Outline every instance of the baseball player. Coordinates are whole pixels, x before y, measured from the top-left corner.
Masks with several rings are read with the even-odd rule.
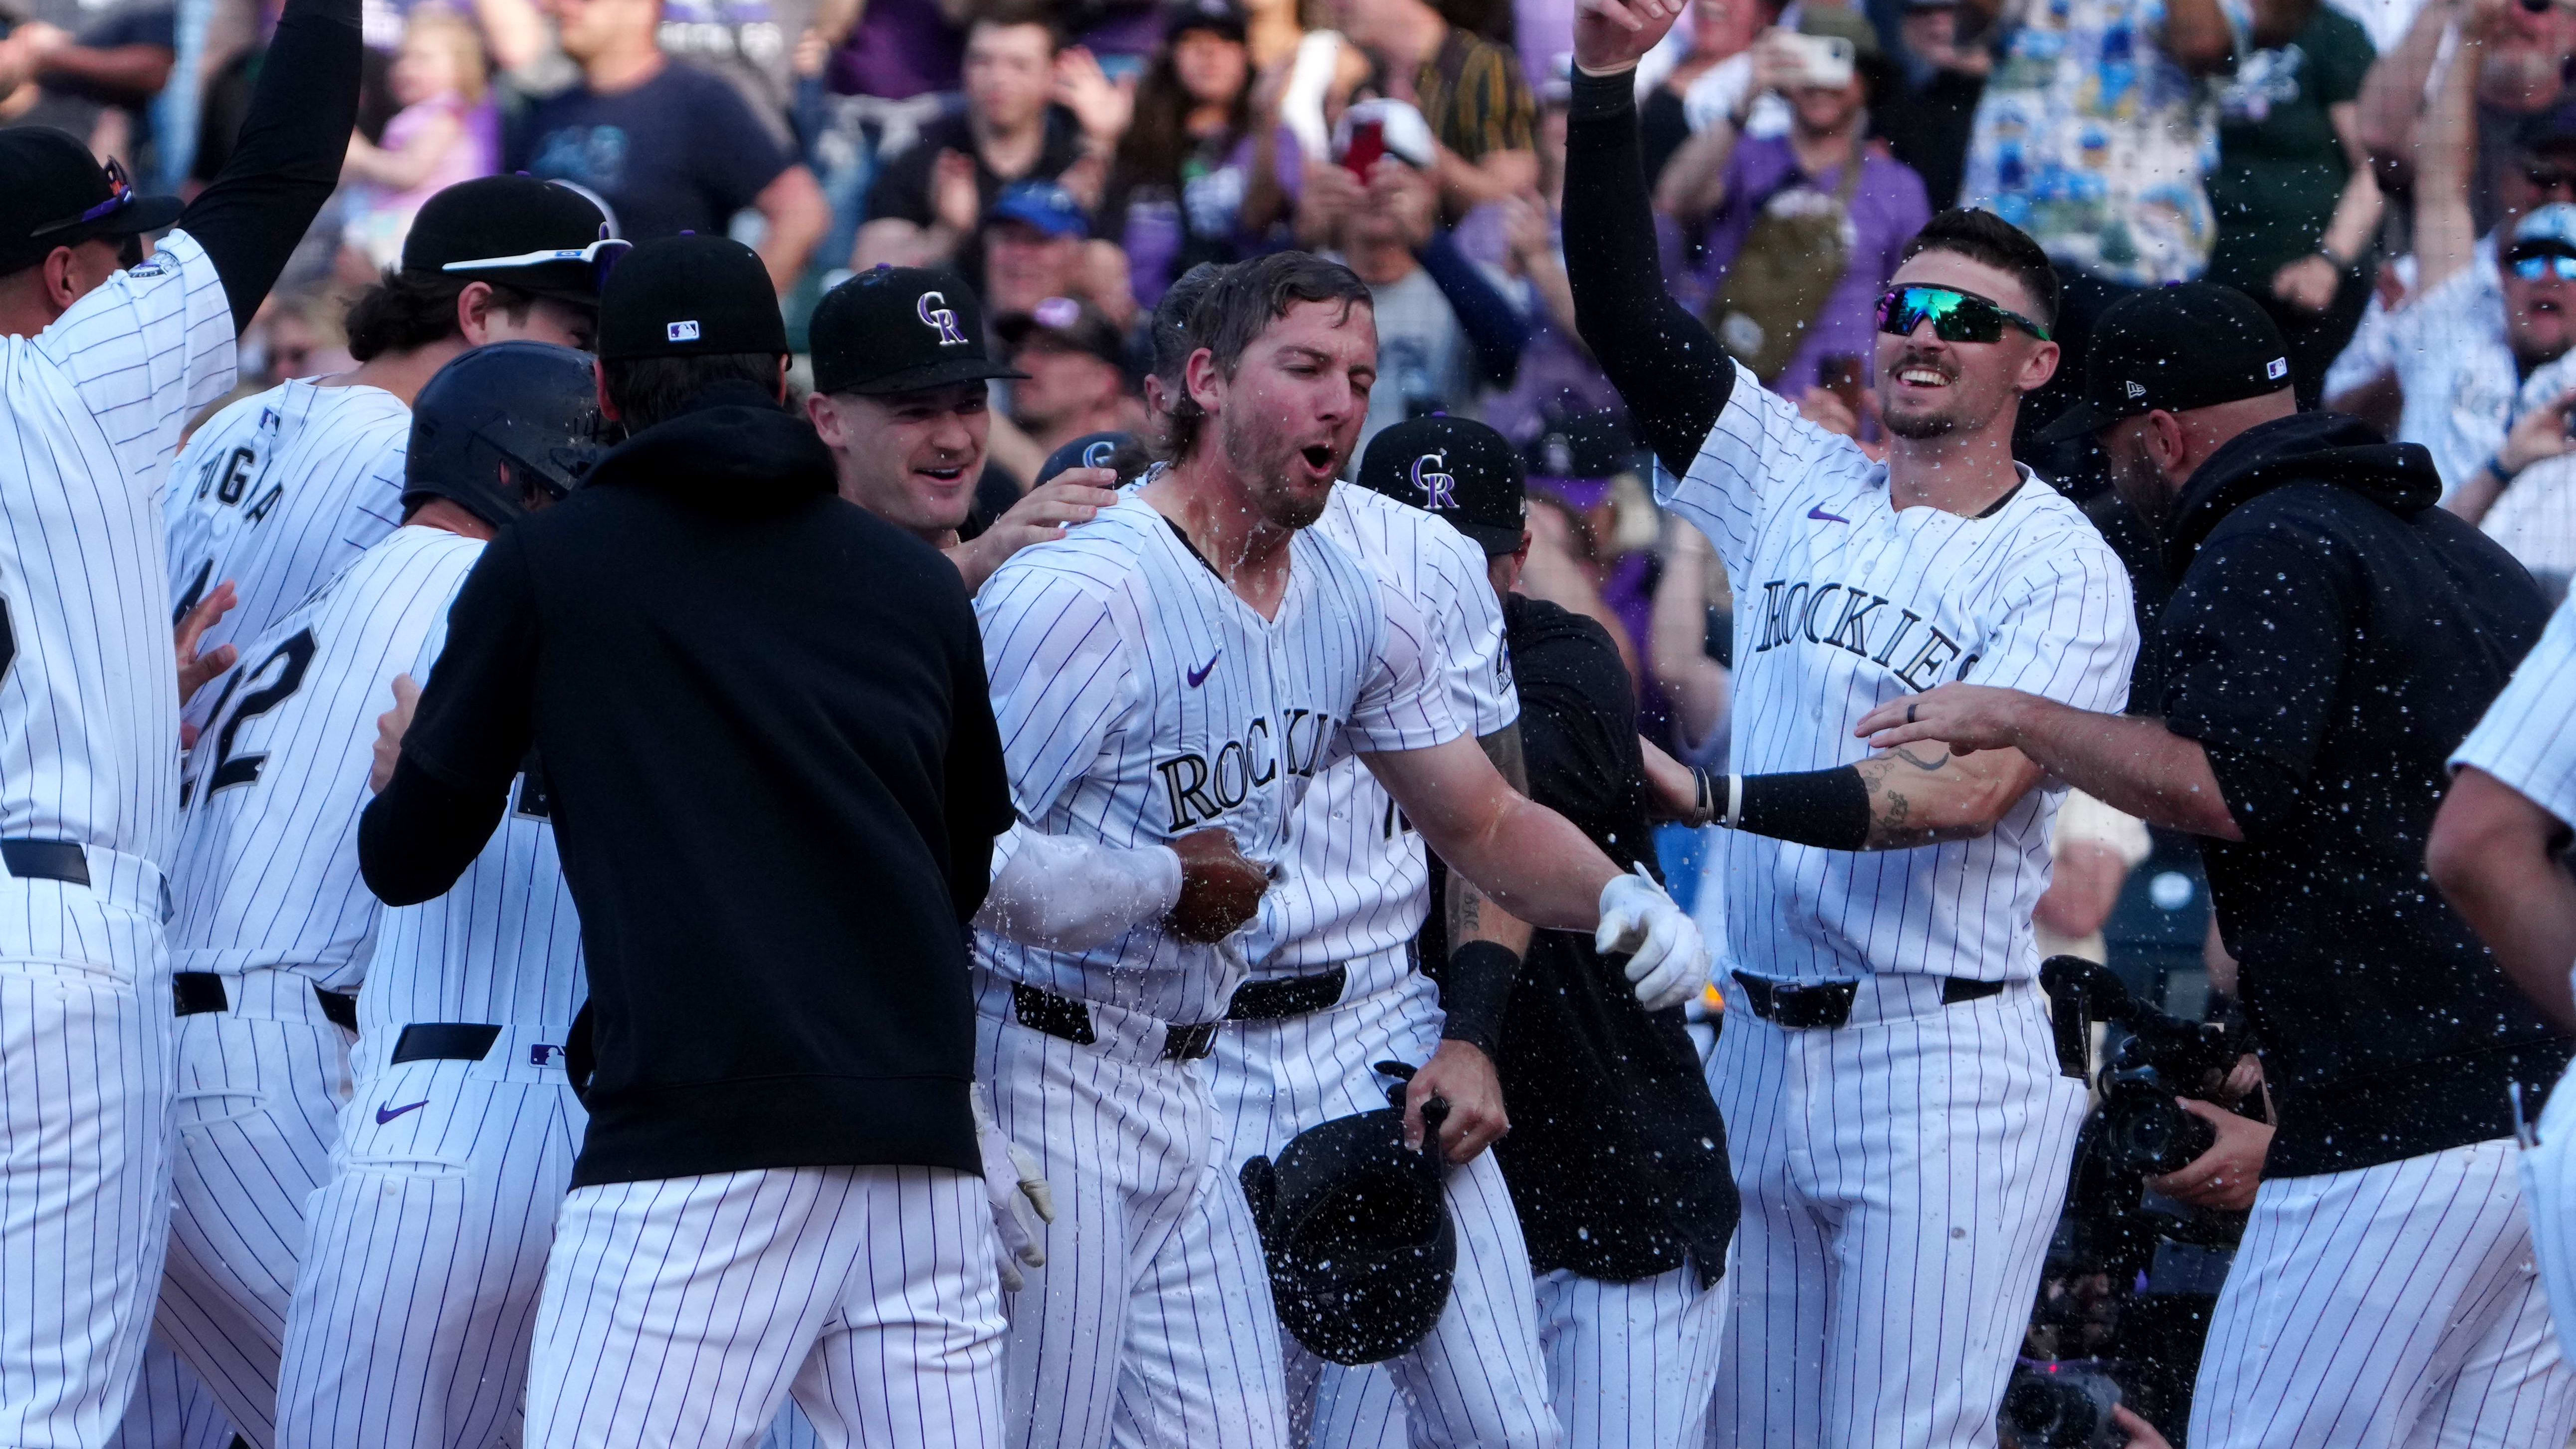
[[[2482,937],[2507,975],[2561,1031],[2576,1031],[2576,877],[2565,868],[2563,851],[2576,810],[2576,637],[2576,602],[2561,602],[2541,638],[2449,761],[2456,774],[2428,841],[2428,866],[2441,891]],[[2576,1340],[2576,1169],[2576,1096],[2562,1075],[2534,1123],[2521,1123],[2519,1167],[2534,1253],[2562,1344]]]
[[[393,679],[414,666],[487,537],[521,512],[523,495],[540,500],[569,491],[578,474],[562,416],[587,417],[595,395],[581,354],[536,343],[508,343],[491,360],[457,364],[455,401],[413,417],[412,444],[425,458],[402,497],[412,528],[400,530],[259,637],[224,681],[182,782],[183,826],[171,876],[177,911],[171,934],[179,1027],[178,1146],[169,1260],[155,1327],[215,1394],[238,1433],[262,1449],[274,1442],[286,1319],[306,1236],[306,1202],[324,1183],[350,1081],[349,1051],[379,905],[360,880],[354,843],[377,716]],[[520,412],[477,411],[488,378],[512,382]],[[423,390],[434,401],[447,384],[444,373]]]
[[[352,559],[392,531],[400,516],[411,399],[431,376],[461,351],[514,337],[586,349],[595,326],[597,276],[627,244],[602,240],[606,221],[595,204],[577,191],[523,176],[491,176],[448,187],[426,201],[405,242],[401,263],[354,300],[348,314],[350,350],[361,366],[336,377],[291,380],[227,406],[197,430],[180,454],[166,503],[174,616],[183,614],[227,580],[236,585],[234,609],[206,631],[202,649],[254,639]],[[201,723],[209,695],[199,695],[190,722]]]
[[[2260,1057],[2272,1126],[2196,1103],[2214,1139],[2196,1159],[2148,1186],[2197,1207],[2251,1212],[2214,1309],[2192,1396],[2189,1440],[2200,1449],[2561,1443],[2576,1426],[2576,1384],[2549,1329],[2514,1171],[2512,1100],[2545,1090],[2576,1048],[2512,989],[2466,923],[2428,887],[2422,854],[2453,751],[2541,630],[2547,611],[2529,577],[2499,547],[2445,509],[2431,456],[2336,413],[2298,414],[2280,333],[2263,310],[2234,289],[2195,283],[2137,293],[2107,309],[2094,331],[2083,400],[2041,436],[2095,435],[2126,503],[2159,530],[2176,593],[2158,621],[2164,676],[2158,717],[2114,715],[1969,681],[1880,706],[1856,725],[1883,746],[2016,750],[2105,804],[2196,836]]]
[[[165,866],[173,849],[179,720],[159,505],[183,422],[231,385],[234,342],[330,191],[354,116],[358,67],[357,0],[289,0],[232,160],[191,205],[136,196],[120,167],[102,168],[79,139],[41,127],[0,131],[0,176],[12,200],[0,237],[0,333],[7,334],[0,414],[13,461],[0,484],[0,830],[0,1133],[11,1145],[0,1171],[0,1440],[90,1446],[106,1441],[134,1388],[167,1235],[170,1028],[164,991]],[[178,227],[146,258],[140,238],[175,223]]]
[[[517,1443],[529,1337],[555,1206],[565,1188],[582,1115],[564,1076],[563,1042],[583,989],[578,923],[555,854],[542,773],[533,763],[514,788],[503,826],[453,891],[428,903],[380,912],[373,934],[350,1071],[356,1079],[330,1140],[327,1179],[309,1201],[278,1378],[276,1443],[337,1449]],[[348,661],[356,706],[333,723],[369,727],[332,742],[332,808],[347,811],[376,710],[397,673],[426,680],[444,642],[447,605],[496,528],[576,484],[599,430],[590,359],[569,349],[512,341],[460,356],[420,391],[406,460],[405,522],[289,621],[313,620],[317,639],[380,637],[382,649],[322,648],[311,678],[336,656]],[[354,886],[355,854],[339,827],[328,831],[338,886]]]
[[[2137,646],[2127,573],[2084,515],[2008,452],[2020,400],[2054,372],[2055,273],[2035,242],[1986,212],[1944,212],[1911,241],[1880,307],[1875,379],[1890,443],[1882,465],[1759,387],[1662,291],[1628,73],[1679,9],[1660,0],[1584,0],[1570,120],[1566,252],[1584,334],[1670,474],[1658,496],[1712,539],[1737,585],[1732,774],[1672,803],[1719,824],[1728,939],[1725,1025],[1709,1067],[1743,1204],[1711,1444],[1992,1445],[1997,1411],[2060,1206],[2086,1091],[2060,1070],[2039,985],[2030,914],[2048,879],[2050,826],[2062,788],[2019,754],[1870,750],[1850,729],[1869,710],[1959,677],[2010,684],[2089,709],[2119,708]]]
[[[1415,940],[1429,911],[1429,868],[1423,840],[1356,756],[1320,769],[1290,818],[1288,866],[1243,942],[1251,977],[1231,995],[1208,1067],[1223,1163],[1230,1175],[1252,1156],[1273,1156],[1306,1128],[1385,1105],[1388,1082],[1376,1065],[1390,1060],[1418,1068],[1407,1089],[1408,1131],[1419,1137],[1423,1103],[1436,1095],[1447,1105],[1445,1190],[1459,1250],[1451,1298],[1433,1333],[1384,1368],[1401,1391],[1410,1441],[1417,1445],[1537,1446],[1558,1444],[1520,1224],[1496,1161],[1483,1150],[1506,1126],[1494,1059],[1501,1013],[1530,937],[1526,927],[1484,904],[1462,879],[1445,907],[1454,944],[1438,986],[1416,964]],[[1519,713],[1495,595],[1482,576],[1482,552],[1455,529],[1455,474],[1511,449],[1482,424],[1437,417],[1388,427],[1372,439],[1360,472],[1404,478],[1409,502],[1365,487],[1336,486],[1313,529],[1370,568],[1423,622],[1425,661],[1457,722],[1475,736],[1515,788],[1524,788],[1514,721]],[[1292,1428],[1299,1440],[1318,1442],[1308,1429],[1323,1379],[1349,1375],[1292,1341],[1285,1343]]]
[[[1650,881],[1620,874],[1562,820],[1515,795],[1453,717],[1408,599],[1312,528],[1354,443],[1375,369],[1375,329],[1366,286],[1339,265],[1285,252],[1228,271],[1204,300],[1170,467],[1061,540],[1020,551],[976,597],[1018,816],[1039,832],[1130,849],[1219,824],[1261,865],[1285,865],[1288,820],[1315,773],[1359,752],[1426,838],[1517,916],[1636,948],[1629,970],[1653,996],[1685,989],[1704,964],[1689,920]],[[1286,1443],[1279,1338],[1248,1207],[1211,1146],[1212,1105],[1197,1071],[1243,972],[1240,950],[1197,921],[1150,919],[1090,950],[1047,949],[977,934],[978,1076],[994,1088],[999,1126],[1038,1159],[1058,1205],[1025,1288],[1012,1299],[1004,1360],[1012,1445]]]

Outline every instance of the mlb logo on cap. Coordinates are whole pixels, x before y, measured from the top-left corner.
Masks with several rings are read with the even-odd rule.
[[[700,339],[701,331],[699,322],[692,320],[670,322],[666,329],[667,341],[674,343],[693,342]]]
[[[2287,377],[2289,369],[2285,358],[2275,358],[2266,364],[2266,375],[2268,379],[2277,380]]]

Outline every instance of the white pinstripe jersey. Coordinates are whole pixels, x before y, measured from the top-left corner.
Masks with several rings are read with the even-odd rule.
[[[239,602],[204,637],[201,648],[261,638],[273,623],[399,525],[411,411],[396,396],[371,386],[324,387],[300,378],[234,403],[207,420],[181,451],[165,506],[174,620],[226,578],[235,582]],[[200,695],[189,714],[201,722],[209,696]]]
[[[414,665],[426,634],[441,621],[483,545],[444,530],[416,526],[398,531],[250,645],[220,684],[207,686],[218,696],[183,779],[181,842],[169,875],[178,911],[171,930],[174,969],[231,973],[264,966],[296,967],[330,990],[352,990],[363,977],[378,904],[361,879],[355,847],[379,716],[392,705],[391,680]]]
[[[2564,822],[2576,823],[2576,600],[2560,603],[2544,632],[2495,701],[2451,757],[2452,767],[2474,766],[2516,790]]]
[[[1429,904],[1427,859],[1422,841],[1366,767],[1354,757],[1329,766],[1316,777],[1291,819],[1288,873],[1268,893],[1244,943],[1255,976],[1301,974],[1405,944],[1421,930]],[[1436,515],[1346,482],[1336,486],[1314,529],[1374,569],[1386,589],[1410,599],[1434,651],[1429,664],[1443,684],[1452,717],[1477,736],[1492,735],[1515,722],[1520,708],[1503,642],[1501,610],[1486,576],[1483,550]]]
[[[2503,295],[2495,276],[2471,265],[2389,313],[2388,343],[2392,365],[2405,396],[2396,440],[2419,443],[2430,451],[2448,496],[2477,471],[2504,441],[2522,382],[2519,368],[2507,344]]]
[[[445,895],[419,905],[381,910],[359,1008],[361,1038],[391,1042],[403,1025],[419,1022],[461,1022],[558,1028],[544,1039],[558,1043],[586,993],[578,915],[558,858],[541,770],[528,770],[513,782],[503,820],[481,853]],[[440,610],[409,672],[425,687],[447,637],[447,613]]]
[[[1886,471],[1847,440],[1814,427],[1739,367],[1729,402],[1680,483],[1658,477],[1663,499],[1711,537],[1731,574],[1736,600],[1732,768],[1746,775],[1826,769],[1859,762],[1871,753],[1852,727],[1881,703],[1952,680],[2019,689],[2092,711],[2121,709],[2137,644],[2127,570],[2076,507],[2025,469],[2020,488],[1984,517],[1967,518],[1929,507],[1891,509]],[[1994,980],[2035,974],[2031,912],[2050,875],[2050,827],[2064,786],[2050,783],[2012,807],[1988,836],[1902,851],[1835,852],[1738,832],[1721,834],[1731,966],[1776,979],[1850,978],[1864,972],[1915,972]]]
[[[1274,866],[1284,859],[1289,816],[1316,773],[1350,752],[1428,748],[1459,735],[1439,680],[1429,672],[1422,627],[1404,596],[1386,592],[1368,568],[1311,528],[1293,538],[1288,588],[1275,619],[1265,620],[1243,603],[1152,506],[1132,493],[1062,539],[1018,552],[994,574],[975,599],[1017,813],[1038,830],[1126,847],[1165,842],[1214,824],[1230,830],[1247,857]],[[977,958],[1004,978],[1181,1023],[1217,1020],[1243,975],[1238,953],[1184,942],[1151,923],[1085,953],[1044,951],[977,932]]]
[[[179,716],[159,506],[170,461],[185,419],[230,386],[234,362],[232,315],[219,276],[203,249],[182,231],[140,265],[109,278],[38,335],[0,340],[0,345],[0,684],[0,837],[36,837],[105,847],[166,866],[174,838]]]

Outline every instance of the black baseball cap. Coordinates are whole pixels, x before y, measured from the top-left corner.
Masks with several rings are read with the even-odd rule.
[[[1169,44],[1184,34],[1196,30],[1212,31],[1239,44],[1247,41],[1248,18],[1234,0],[1183,0],[1168,11],[1164,31],[1165,44]]]
[[[784,323],[767,269],[750,247],[722,236],[680,235],[639,244],[614,268],[601,293],[597,353],[604,360],[723,354],[785,354],[789,351]]]
[[[405,240],[399,270],[412,275],[455,275],[588,306],[597,305],[605,275],[632,244],[609,237],[608,218],[591,198],[572,188],[524,175],[496,175],[465,181],[440,190],[423,203]]]
[[[2037,442],[2052,443],[2089,435],[2123,419],[2156,410],[2180,412],[2274,393],[2292,385],[2285,341],[2276,324],[2253,300],[2235,289],[2203,281],[2141,291],[2119,301],[2104,312],[2091,333],[2083,398],[2038,435]]]
[[[1069,469],[1111,467],[1119,454],[1135,442],[1132,434],[1119,431],[1105,431],[1082,435],[1059,447],[1044,460],[1032,483],[1032,487],[1042,486]]]
[[[1526,470],[1521,456],[1499,432],[1479,421],[1435,415],[1394,424],[1378,433],[1366,449],[1356,478],[1359,485],[1438,515],[1482,547],[1490,558],[1519,549],[1526,526]]]
[[[1036,346],[1093,356],[1125,372],[1129,360],[1126,339],[1106,315],[1087,303],[1063,297],[1050,297],[1039,302],[1030,312],[1007,315],[994,322],[994,333],[1014,361],[1025,348]]]
[[[14,273],[41,261],[57,247],[73,246],[92,239],[138,235],[171,227],[184,207],[177,198],[137,195],[119,162],[100,163],[83,140],[54,127],[31,126],[0,129],[0,186],[11,198],[11,222],[0,223],[0,274]]]
[[[819,301],[809,324],[815,390],[825,394],[887,395],[919,391],[977,380],[1026,376],[987,356],[982,302],[970,285],[954,269],[877,266],[839,285]]]

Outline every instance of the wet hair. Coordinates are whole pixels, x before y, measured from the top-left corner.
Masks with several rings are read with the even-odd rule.
[[[1150,321],[1151,374],[1177,393],[1185,383],[1186,362],[1196,348],[1191,325],[1196,309],[1225,269],[1223,264],[1207,262],[1198,264],[1175,280],[1156,304]]]
[[[1243,355],[1268,328],[1300,303],[1340,303],[1343,320],[1355,306],[1374,306],[1367,284],[1346,266],[1304,251],[1281,251],[1222,269],[1191,313],[1188,347],[1181,355],[1183,365],[1200,347],[1210,350],[1219,373],[1232,377]],[[1188,455],[1206,418],[1204,410],[1188,396],[1185,382],[1172,406],[1172,423],[1163,447],[1166,459],[1175,460]]]
[[[775,396],[780,376],[780,355],[768,353],[732,353],[602,360],[603,388],[621,423],[631,435],[685,413],[701,394],[722,383],[748,382]]]
[[[476,279],[444,274],[417,274],[388,268],[379,281],[352,300],[345,313],[344,326],[350,356],[362,363],[384,354],[407,352],[458,335],[457,300]],[[489,283],[493,305],[516,322],[523,322],[535,298],[512,288]]]
[[[2060,304],[2061,290],[2055,267],[2035,239],[1993,213],[1980,209],[1955,207],[1936,214],[1901,250],[1900,264],[1924,252],[1936,250],[1954,253],[2013,275],[2032,299],[2039,323],[2054,328]]]

